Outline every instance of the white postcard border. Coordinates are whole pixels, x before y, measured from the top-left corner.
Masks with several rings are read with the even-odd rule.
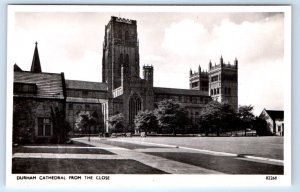
[[[185,186],[190,188],[209,187],[232,186],[287,186],[291,185],[291,130],[292,126],[291,121],[291,33],[291,6],[198,6],[93,6],[65,5],[8,5],[7,49],[8,53],[7,60],[7,80],[6,136],[6,185],[10,188],[38,187],[57,188],[57,184],[62,187],[77,187],[81,188],[94,187],[103,187],[114,188],[138,186],[164,187],[179,188]],[[93,179],[89,180],[82,179],[75,182],[72,180],[38,180],[33,181],[25,180],[17,180],[17,176],[25,174],[11,174],[12,158],[12,118],[13,96],[13,89],[12,85],[13,79],[13,66],[11,65],[13,56],[13,48],[9,46],[13,36],[12,32],[14,25],[14,14],[17,12],[106,12],[116,12],[117,9],[126,12],[192,12],[196,11],[203,12],[285,12],[284,31],[284,62],[286,66],[284,70],[284,82],[285,87],[284,92],[284,104],[285,126],[289,129],[285,129],[284,142],[284,175],[277,175],[278,180],[274,181],[266,180],[266,175],[118,175],[107,175],[111,179],[106,181]],[[98,176],[96,175],[85,175],[77,174],[81,176]],[[33,174],[37,177],[46,175]],[[59,176],[69,176],[67,173]],[[25,176],[31,176],[29,173]]]

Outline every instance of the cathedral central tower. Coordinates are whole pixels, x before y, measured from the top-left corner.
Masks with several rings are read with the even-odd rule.
[[[137,24],[135,20],[131,20],[112,16],[110,21],[105,27],[105,34],[103,46],[102,73],[102,82],[108,83],[108,91],[111,91],[121,86],[121,71],[123,65],[129,66],[128,72],[128,76],[123,78],[139,78],[139,70],[140,72],[139,63],[139,49],[137,33]]]

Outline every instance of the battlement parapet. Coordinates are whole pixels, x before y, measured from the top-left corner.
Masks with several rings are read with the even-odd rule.
[[[113,18],[111,19],[117,22],[129,24],[136,24],[136,21],[134,20],[123,18],[114,16],[110,17]]]
[[[211,60],[209,63],[209,70],[211,70],[221,68],[233,69],[237,69],[238,67],[238,62],[237,58],[235,58],[234,63],[234,64],[229,63],[231,62],[225,63],[224,61],[222,56],[221,55],[220,62],[221,63],[217,64],[215,63],[213,66]]]
[[[197,72],[191,72],[193,73],[189,76],[191,77],[200,76],[198,75],[203,76],[208,76],[208,72],[206,71],[202,71],[201,73]]]
[[[221,64],[217,64],[213,65],[210,66],[210,70],[221,68],[236,69],[237,69],[237,65],[228,63],[229,64],[223,64],[225,63]]]
[[[143,69],[152,69],[153,71],[153,66],[151,65],[143,65]]]

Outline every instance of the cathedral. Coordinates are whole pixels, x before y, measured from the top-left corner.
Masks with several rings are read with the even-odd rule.
[[[200,116],[200,112],[203,107],[212,100],[216,100],[220,102],[228,102],[236,111],[238,106],[238,61],[236,58],[233,64],[223,62],[222,55],[219,63],[212,64],[210,60],[208,71],[202,71],[200,65],[197,72],[190,70],[190,89],[179,89],[160,87],[154,87],[153,83],[155,68],[151,65],[146,65],[142,66],[142,77],[140,74],[140,64],[139,45],[137,27],[137,21],[112,16],[105,28],[105,34],[103,44],[102,71],[102,82],[94,82],[65,79],[64,73],[48,73],[42,71],[42,66],[40,62],[37,43],[36,43],[31,67],[30,71],[23,70],[15,63],[14,68],[13,118],[13,129],[14,139],[19,138],[25,138],[31,142],[46,142],[57,141],[61,135],[60,124],[54,119],[63,117],[70,127],[70,134],[75,134],[79,132],[77,125],[80,114],[87,113],[97,120],[90,130],[93,133],[100,133],[109,132],[108,123],[108,118],[113,115],[121,113],[124,115],[124,125],[128,131],[134,131],[134,119],[136,114],[142,110],[150,110],[154,109],[155,103],[165,99],[171,99],[180,103],[184,106],[193,125]]]

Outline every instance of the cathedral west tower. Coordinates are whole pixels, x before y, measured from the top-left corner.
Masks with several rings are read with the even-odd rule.
[[[215,100],[221,102],[225,102],[231,105],[233,109],[237,111],[238,109],[238,60],[236,59],[234,60],[234,64],[230,64],[230,62],[226,63],[224,61],[222,55],[220,58],[220,63],[218,64],[212,65],[211,60],[209,63],[209,96],[211,96],[213,100]]]

